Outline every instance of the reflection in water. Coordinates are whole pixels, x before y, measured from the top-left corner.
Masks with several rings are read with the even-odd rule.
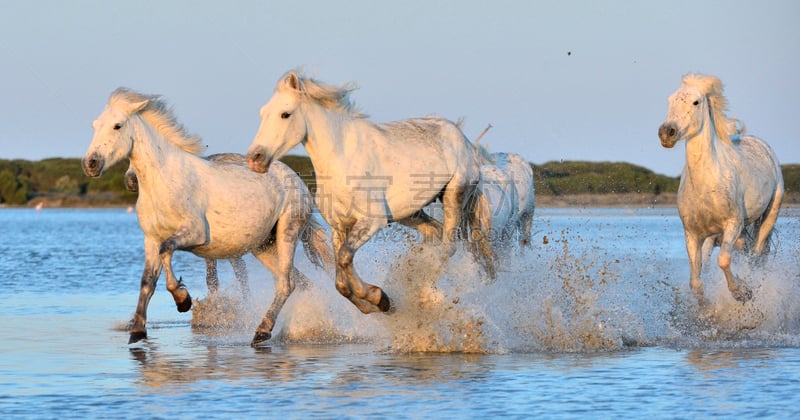
[[[485,363],[485,356],[472,354],[435,355],[425,354],[376,354],[372,345],[292,345],[277,347],[251,347],[246,345],[196,344],[179,353],[162,351],[157,343],[148,343],[143,346],[130,347],[129,352],[138,367],[140,385],[153,390],[182,389],[182,385],[220,379],[235,382],[262,381],[273,385],[305,383],[328,389],[329,393],[345,392],[355,385],[370,384],[369,389],[393,389],[411,384],[422,386],[428,383],[438,383],[476,380],[491,370],[491,365]]]

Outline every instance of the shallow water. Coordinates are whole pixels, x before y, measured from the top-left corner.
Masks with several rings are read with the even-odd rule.
[[[391,314],[362,315],[335,291],[332,280],[298,252],[298,266],[312,281],[312,287],[294,292],[279,318],[274,337],[265,348],[250,348],[249,341],[272,296],[272,277],[251,257],[246,258],[253,295],[248,305],[231,304],[221,313],[178,314],[161,280],[148,312],[148,340],[129,346],[124,328],[135,307],[142,266],[142,237],[135,215],[122,210],[53,210],[1,209],[0,218],[0,283],[4,303],[0,308],[0,414],[4,417],[170,417],[176,415],[290,417],[394,416],[405,417],[531,416],[566,417],[621,415],[675,417],[720,415],[791,417],[800,413],[796,396],[800,388],[800,211],[785,209],[779,222],[774,254],[760,267],[735,256],[734,269],[754,291],[754,300],[744,305],[733,301],[713,260],[702,273],[711,311],[699,311],[688,288],[688,268],[680,222],[674,209],[537,209],[533,247],[504,251],[497,279],[490,280],[463,250],[443,265],[437,247],[416,245],[401,228],[389,229],[366,246],[355,258],[361,276],[384,287],[397,309]],[[202,260],[179,252],[174,265],[197,301],[207,302]],[[240,295],[227,262],[219,262],[225,297],[235,304]]]

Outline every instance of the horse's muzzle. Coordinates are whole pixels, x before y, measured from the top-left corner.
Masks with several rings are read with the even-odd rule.
[[[679,138],[678,133],[678,129],[674,124],[670,123],[664,123],[659,127],[658,133],[662,146],[666,148],[672,148],[677,142]]]
[[[259,173],[266,173],[268,170],[272,160],[271,158],[267,158],[266,154],[260,149],[256,149],[247,153],[247,159],[248,167],[253,171]]]
[[[82,166],[84,173],[88,176],[93,177],[97,177],[101,175],[104,167],[104,159],[96,154],[93,154],[89,156],[82,159]]]

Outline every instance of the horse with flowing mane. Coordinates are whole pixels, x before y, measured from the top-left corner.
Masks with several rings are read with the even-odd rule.
[[[278,313],[294,289],[296,281],[306,279],[293,265],[297,240],[302,241],[308,258],[318,266],[333,259],[324,228],[312,218],[313,206],[310,193],[298,175],[286,165],[276,162],[273,171],[266,176],[256,174],[240,163],[207,159],[198,155],[202,149],[199,138],[188,134],[164,102],[157,96],[142,94],[120,87],[112,93],[105,109],[93,123],[94,136],[82,163],[84,172],[91,177],[101,176],[106,169],[127,156],[137,175],[139,194],[136,204],[137,216],[144,235],[145,266],[142,274],[140,294],[130,333],[130,343],[146,338],[146,311],[162,269],[166,272],[166,286],[173,296],[179,311],[184,312],[191,308],[191,298],[182,281],[176,278],[171,265],[173,251],[185,250],[207,259],[237,259],[249,251],[271,271],[275,279],[275,298],[257,328],[252,343],[258,344],[270,338]]]
[[[718,264],[725,276],[729,290],[738,301],[748,301],[753,295],[744,282],[734,276],[731,271],[731,252],[738,241],[757,257],[769,251],[770,238],[778,216],[784,191],[781,169],[774,152],[763,140],[747,134],[737,127],[736,121],[725,117],[726,104],[721,81],[716,77],[690,73],[683,77],[681,87],[670,96],[668,113],[658,132],[663,147],[672,148],[679,140],[686,139],[686,163],[682,173],[678,194],[678,211],[684,227],[686,246],[690,264],[690,285],[700,303],[704,304],[702,283],[700,277],[703,255],[710,254],[713,245],[719,245]]]
[[[349,98],[353,85],[334,87],[290,71],[279,80],[272,97],[260,110],[261,124],[247,155],[251,169],[259,173],[270,172],[274,161],[299,144],[304,145],[314,167],[317,187],[315,199],[321,214],[331,226],[336,263],[336,289],[364,313],[390,310],[389,296],[379,287],[362,281],[353,269],[353,256],[373,235],[393,220],[419,230],[426,239],[441,238],[448,257],[455,252],[455,238],[475,238],[482,246],[469,247],[488,271],[493,273],[494,253],[486,238],[487,226],[472,226],[475,203],[478,195],[479,167],[472,145],[453,122],[434,116],[378,124],[369,121],[357,111]],[[445,216],[443,225],[422,211],[423,207],[438,199],[442,201]]]

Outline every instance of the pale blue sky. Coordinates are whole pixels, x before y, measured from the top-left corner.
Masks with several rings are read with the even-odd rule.
[[[535,1],[235,1],[0,1],[0,158],[81,157],[92,138],[91,121],[101,112],[111,91],[120,85],[166,97],[187,129],[203,137],[209,153],[246,151],[258,126],[258,108],[268,100],[278,78],[287,70],[301,66],[314,77],[336,85],[352,80],[360,84],[352,99],[377,122],[435,113],[454,120],[464,116],[467,136],[476,137],[489,122],[495,126],[482,141],[496,151],[515,151],[536,164],[556,160],[629,161],[671,176],[678,176],[685,160],[683,143],[671,151],[661,148],[656,131],[666,113],[666,101],[687,71],[718,75],[725,85],[731,114],[743,120],[751,132],[770,142],[782,163],[800,163],[800,145],[795,124],[800,116],[800,2],[796,1]]]

